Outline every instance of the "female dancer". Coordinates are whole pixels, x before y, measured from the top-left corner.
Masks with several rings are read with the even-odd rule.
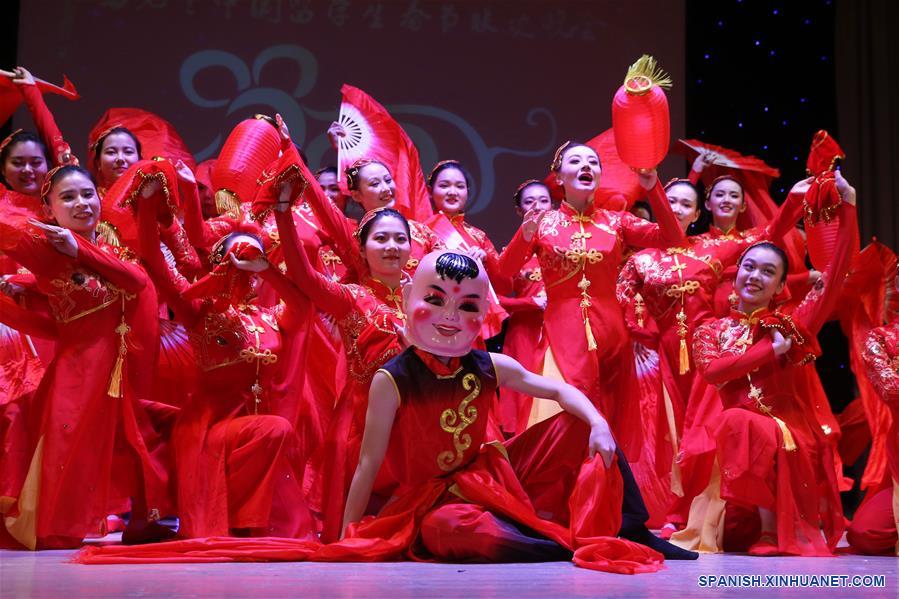
[[[788,264],[785,252],[767,241],[750,246],[739,261],[736,283],[739,304],[729,317],[706,323],[697,329],[693,340],[696,364],[703,377],[718,389],[724,408],[717,429],[717,458],[720,471],[720,496],[725,502],[757,511],[761,524],[761,537],[748,549],[751,555],[831,555],[843,531],[844,523],[833,468],[833,450],[815,420],[815,411],[797,387],[801,365],[816,357],[815,337],[834,306],[849,263],[855,219],[855,191],[838,172],[835,183],[842,199],[840,210],[840,235],[837,249],[823,279],[791,316],[771,308],[776,295],[784,290]],[[819,523],[823,523],[826,540],[821,537]]]
[[[531,372],[542,372],[545,354],[548,343],[543,327],[543,320],[546,303],[546,293],[537,257],[531,257],[520,271],[512,280],[512,296],[500,295],[501,306],[509,313],[503,347],[503,353],[515,359]],[[533,398],[507,388],[500,388],[500,423],[504,433],[511,436],[527,429],[531,418]],[[550,192],[544,183],[530,178],[520,185],[513,196],[516,214],[521,218],[531,210],[546,211],[552,208]],[[535,421],[544,419],[537,417]]]
[[[357,461],[367,403],[367,392],[374,372],[386,361],[402,350],[398,332],[405,324],[405,315],[402,310],[400,288],[406,278],[403,268],[408,262],[410,250],[410,228],[405,218],[392,208],[380,208],[367,213],[360,223],[358,231],[359,257],[357,261],[365,267],[358,284],[340,284],[315,270],[306,256],[299,251],[301,266],[292,276],[317,307],[333,316],[341,332],[349,375],[323,443],[310,461],[306,476],[306,488],[312,509],[320,514],[323,520],[322,539],[335,540],[339,534],[345,499],[352,471]],[[290,217],[278,213],[279,220]]]
[[[8,254],[34,274],[39,291],[47,296],[58,333],[57,352],[32,403],[33,424],[27,475],[15,502],[5,510],[5,529],[22,545],[31,549],[79,546],[85,534],[98,532],[106,517],[122,498],[133,497],[131,532],[171,511],[161,443],[151,426],[142,400],[149,399],[158,340],[156,289],[128,250],[107,245],[97,238],[95,230],[101,212],[96,188],[88,172],[77,166],[65,166],[49,172],[41,194],[48,215],[56,224],[34,223],[43,235],[25,231]],[[152,537],[158,531],[151,525],[144,535]]]
[[[559,209],[528,216],[501,258],[501,269],[507,277],[517,274],[532,254],[538,257],[547,295],[545,322],[550,347],[547,354],[567,382],[582,390],[609,420],[619,444],[627,455],[640,452],[639,393],[636,386],[633,356],[620,305],[615,300],[614,290],[621,253],[624,245],[665,247],[682,243],[683,233],[672,214],[654,171],[640,177],[641,184],[649,193],[659,224],[650,223],[625,212],[613,212],[594,205],[593,198],[601,172],[599,158],[594,150],[585,145],[568,142],[557,150],[551,167],[558,184],[565,190],[565,199]]]
[[[285,337],[304,325],[311,310],[307,299],[284,274],[265,259],[258,228],[240,227],[213,246],[214,271],[191,286],[167,265],[162,255],[153,196],[156,190],[152,184],[145,186],[139,209],[141,254],[168,304],[188,330],[199,370],[197,383],[178,419],[172,435],[178,487],[178,506],[183,536],[241,535],[299,537],[314,534],[314,525],[302,498],[302,458],[292,423],[275,414],[282,396],[277,385],[279,369],[284,369]],[[282,301],[274,308],[256,304],[254,289],[257,275],[268,283]],[[293,228],[284,233],[290,238]]]

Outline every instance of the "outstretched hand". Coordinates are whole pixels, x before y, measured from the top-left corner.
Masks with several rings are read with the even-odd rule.
[[[789,193],[802,195],[806,194],[811,184],[815,179],[815,177],[811,176],[801,180],[794,184]]]
[[[14,77],[12,79],[12,83],[19,85],[35,85],[35,80],[31,73],[23,67],[19,66],[13,70]]]
[[[283,143],[284,142],[290,142],[291,140],[289,130],[283,118],[280,113],[276,113],[275,118],[279,135]]]
[[[196,184],[196,178],[194,172],[180,159],[174,164],[176,175],[182,181],[192,184]]]

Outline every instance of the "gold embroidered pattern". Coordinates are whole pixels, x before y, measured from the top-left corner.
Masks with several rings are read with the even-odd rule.
[[[480,394],[482,387],[479,379],[474,373],[468,373],[463,377],[462,382],[463,390],[470,391],[461,402],[456,410],[447,409],[442,412],[440,419],[441,430],[453,435],[453,441],[454,451],[450,450],[441,452],[436,459],[441,470],[448,472],[456,468],[462,463],[464,452],[470,448],[472,440],[470,434],[463,434],[464,430],[476,420],[478,416],[477,408],[470,405]]]

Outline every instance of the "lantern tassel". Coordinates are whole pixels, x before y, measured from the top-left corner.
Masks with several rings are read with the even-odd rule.
[[[628,82],[633,79],[638,78],[647,79],[653,85],[668,89],[672,86],[673,81],[670,76],[659,67],[658,67],[656,59],[649,55],[644,54],[634,63],[628,68],[624,83],[625,87],[629,89]]]
[[[214,197],[215,197],[216,208],[220,215],[228,214],[235,217],[238,217],[240,213],[239,203],[235,194],[229,190],[225,189],[216,190]]]
[[[122,302],[122,314],[120,324],[116,327],[115,331],[120,337],[120,344],[117,357],[110,377],[107,393],[111,398],[123,398],[122,387],[122,377],[125,357],[127,353],[126,335],[132,330],[125,321],[125,304],[126,296],[124,291],[120,291]]]
[[[797,448],[794,438],[791,432],[784,421],[775,416],[771,415],[774,420],[781,431],[784,441],[784,449],[787,451],[795,451]]]
[[[111,223],[102,219],[101,221],[97,223],[96,230],[97,235],[106,243],[114,247],[121,247],[121,240],[116,227]]]

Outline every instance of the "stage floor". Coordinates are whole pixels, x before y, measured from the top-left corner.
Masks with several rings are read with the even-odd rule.
[[[843,555],[835,558],[756,558],[740,555],[704,555],[696,562],[671,562],[659,573],[630,576],[601,573],[578,568],[570,563],[480,565],[464,564],[382,563],[339,564],[325,563],[253,563],[83,566],[67,562],[73,551],[0,551],[0,598],[63,597],[238,597],[324,596],[329,597],[480,597],[509,596],[519,599],[530,597],[619,597],[635,595],[666,598],[748,595],[783,596],[899,597],[899,558]],[[885,575],[885,588],[730,588],[701,586],[703,575],[759,575],[764,583],[766,575],[849,575]]]

